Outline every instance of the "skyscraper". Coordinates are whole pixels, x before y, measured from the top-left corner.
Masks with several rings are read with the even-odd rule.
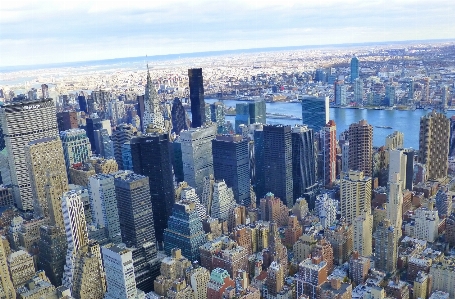
[[[216,139],[212,140],[213,165],[214,171],[214,175],[217,180],[224,180],[229,187],[232,187],[236,202],[248,206],[250,203],[250,181],[249,172],[248,141],[244,139],[239,135],[217,135]]]
[[[249,106],[250,122],[250,124],[260,123],[261,124],[266,124],[266,104],[264,100],[258,100],[248,104],[250,105]]]
[[[151,80],[149,70],[147,64],[147,81],[145,89],[144,102],[144,114],[142,122],[142,129],[144,133],[150,124],[153,128],[164,130],[164,118],[163,113],[160,106],[160,102],[154,86]]]
[[[302,118],[303,124],[308,126],[308,127],[318,133],[326,124],[329,120],[329,97],[320,97],[306,96],[301,99],[302,109]]]
[[[239,134],[239,128],[242,124],[248,127],[250,123],[250,111],[249,104],[247,103],[237,103],[236,106],[235,126],[235,132]]]
[[[344,81],[341,81],[337,80],[334,84],[335,100],[335,104],[340,106],[344,106],[347,104],[346,101],[346,86],[344,83]]]
[[[14,287],[9,274],[7,260],[6,252],[2,240],[0,240],[0,296],[2,296],[2,298],[8,299],[12,299],[16,298],[16,295]]]
[[[63,131],[77,128],[78,126],[77,115],[76,111],[65,111],[57,113],[57,119],[58,127],[59,131]]]
[[[438,113],[434,110],[430,113],[421,117],[420,122],[419,147],[419,153],[418,158],[420,163],[425,164],[427,173],[429,179],[441,179],[447,177],[448,167],[449,144],[450,130],[450,120],[442,113]]]
[[[389,106],[394,106],[396,103],[396,89],[394,85],[386,85],[385,98],[389,100],[388,101]]]
[[[364,94],[363,87],[363,82],[360,78],[356,78],[354,82],[354,101],[359,105],[363,104],[363,98]]]
[[[373,149],[372,145],[373,133],[373,128],[366,120],[362,120],[357,123],[351,124],[348,131],[349,149],[349,170],[355,170],[362,171],[365,176],[372,176],[372,157]]]
[[[153,282],[159,274],[159,261],[157,258],[157,251],[154,225],[152,219],[154,218],[150,198],[150,192],[149,181],[147,177],[128,171],[122,171],[114,174],[114,180],[119,214],[120,228],[122,236],[122,242],[126,244],[133,252],[133,256],[135,276],[137,287],[144,292],[150,292],[153,288]]]
[[[310,191],[315,187],[316,181],[316,169],[314,135],[314,131],[306,126],[301,125],[292,126],[291,140],[292,138],[292,168],[293,190],[293,200],[305,195],[303,194]]]
[[[114,183],[114,175],[99,174],[90,177],[89,182],[90,203],[93,223],[97,228],[105,228],[107,231],[107,235],[110,241],[114,243],[119,243],[122,241],[120,231],[120,226],[118,212],[117,202]]]
[[[149,133],[142,136],[131,139],[131,152],[134,172],[143,175],[148,176],[149,180],[150,192],[154,218],[154,224],[156,235],[157,242],[162,242],[164,229],[167,227],[167,221],[171,213],[174,201],[174,192],[172,168],[169,151],[170,147],[168,134],[158,133]]]
[[[337,150],[336,129],[336,125],[334,121],[330,120],[323,128],[320,135],[321,143],[322,150],[321,151],[322,168],[320,172],[324,186],[331,188],[336,179],[336,160]]]
[[[254,176],[252,176],[252,182],[254,190],[259,205],[259,199],[264,196],[268,192],[265,188],[265,177],[264,146],[264,134],[263,125],[260,125],[255,128],[253,135],[254,139],[253,149],[254,151]]]
[[[397,229],[391,224],[390,220],[386,219],[379,223],[376,229],[375,236],[375,267],[380,270],[389,273],[393,273],[396,269],[397,256],[398,241],[399,239]]]
[[[371,256],[373,252],[372,249],[373,220],[373,215],[367,211],[362,211],[360,215],[355,218],[353,222],[353,247],[354,251],[358,252],[362,256],[367,257]]]
[[[78,163],[82,163],[88,160],[91,156],[91,145],[85,130],[81,129],[70,129],[72,130],[64,131],[60,132],[60,137],[62,141],[63,150],[67,171],[74,164]]]
[[[353,57],[351,60],[350,64],[351,72],[351,83],[354,83],[357,78],[359,78],[359,61],[357,57]]]
[[[86,126],[85,128],[86,134],[89,139],[91,146],[91,148],[94,152],[96,148],[95,138],[95,134],[94,131],[102,129],[103,127],[102,123],[100,118],[95,115],[91,115],[91,117],[86,119]]]
[[[68,182],[62,148],[62,143],[58,137],[48,137],[30,142],[25,148],[27,167],[29,171],[31,187],[33,195],[33,199],[34,213],[37,218],[42,217],[49,217],[49,207],[46,198],[46,184],[47,186],[49,176],[58,176],[57,180],[67,186]]]
[[[264,133],[264,165],[265,187],[272,192],[278,197],[282,199],[285,204],[291,209],[293,205],[293,185],[292,176],[293,172],[292,157],[292,146],[291,127],[289,126],[277,125],[267,125],[263,127]],[[261,197],[260,193],[257,197]]]
[[[188,184],[196,189],[196,193],[200,196],[202,195],[203,187],[203,179],[213,173],[212,139],[215,139],[216,130],[216,126],[212,125],[212,126],[197,128],[191,128],[186,131],[182,131],[180,135],[180,140],[182,153],[183,169],[184,179]]]
[[[226,129],[225,124],[225,107],[224,103],[220,102],[216,102],[212,104],[210,104],[211,120],[211,121],[216,123],[217,127],[217,134],[221,134],[225,133]]]
[[[372,181],[371,177],[364,176],[364,174],[360,171],[350,171],[341,177],[340,198],[341,216],[345,218],[347,222],[352,223],[356,217],[365,211],[370,212],[371,208],[370,206],[372,194]]]
[[[168,228],[165,229],[164,236],[164,247],[166,254],[170,255],[173,248],[182,248],[182,254],[191,261],[199,260],[199,247],[203,245],[206,241],[206,237],[202,227],[202,222],[198,215],[195,203],[187,200],[183,200],[174,204],[173,210],[168,222]]]
[[[13,194],[15,202],[18,208],[22,210],[33,210],[33,199],[30,179],[25,158],[25,146],[31,141],[47,137],[57,137],[58,133],[55,107],[52,99],[42,99],[34,101],[14,101],[4,104],[0,109],[0,119],[3,130],[9,161],[8,161],[12,184]]]
[[[181,131],[189,129],[188,128],[188,127],[185,108],[183,107],[182,103],[179,98],[176,97],[173,101],[172,106],[171,112],[172,126],[172,132],[178,135],[179,135]]]
[[[203,81],[202,68],[188,69],[189,82],[190,96],[191,107],[192,121],[192,128],[202,127],[206,121],[205,116],[205,109],[204,92]]]
[[[112,139],[114,151],[114,155],[115,159],[118,163],[119,169],[123,170],[124,168],[122,149],[125,143],[130,141],[137,133],[136,129],[130,124],[121,124],[117,126],[115,131],[113,131],[112,135]]]

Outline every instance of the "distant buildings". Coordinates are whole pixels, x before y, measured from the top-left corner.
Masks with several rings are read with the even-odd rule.
[[[344,106],[347,104],[346,95],[346,86],[344,83],[344,81],[340,81],[338,80],[334,83],[335,97],[335,101],[336,105],[343,106]],[[327,119],[326,122],[328,121]]]
[[[353,57],[351,60],[350,64],[351,74],[351,83],[352,83],[356,82],[354,81],[359,78],[359,61],[357,57]]]

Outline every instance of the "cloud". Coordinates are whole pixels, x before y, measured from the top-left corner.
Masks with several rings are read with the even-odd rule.
[[[377,0],[373,1],[347,0],[306,1],[282,0],[243,1],[239,0],[181,0],[151,1],[136,0],[122,1],[61,1],[53,0],[26,1],[0,1],[0,65],[11,65],[99,59],[133,56],[177,53],[257,47],[292,46],[300,45],[344,43],[395,40],[455,38],[454,6],[453,1],[435,0],[430,2],[421,0]]]

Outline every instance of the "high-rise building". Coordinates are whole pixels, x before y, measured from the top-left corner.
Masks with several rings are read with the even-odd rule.
[[[365,211],[369,212],[371,211],[372,183],[371,177],[364,176],[364,174],[360,171],[350,171],[341,177],[340,198],[341,216],[345,218],[348,223],[353,223],[354,219]]]
[[[429,179],[439,179],[447,177],[448,167],[449,144],[450,124],[450,120],[442,113],[437,113],[435,110],[430,113],[421,117],[420,122],[419,149],[419,153],[418,158],[420,163],[425,164],[427,173]]]
[[[223,134],[226,132],[225,119],[225,107],[224,103],[220,102],[216,102],[212,104],[210,104],[210,120],[215,123],[216,123],[217,127],[217,133],[219,134]]]
[[[124,119],[126,114],[125,107],[125,102],[118,99],[114,99],[108,102],[108,114],[109,118],[114,126],[121,123]]]
[[[182,154],[183,168],[184,178],[187,183],[195,188],[198,195],[201,196],[203,189],[203,179],[213,173],[212,139],[215,139],[216,130],[216,126],[212,126],[210,126],[199,128],[192,128],[186,131],[182,131],[180,135],[180,139]]]
[[[203,81],[202,68],[188,69],[189,82],[190,100],[191,104],[192,124],[191,123],[192,128],[202,127],[206,121],[205,116],[205,111],[204,90]]]
[[[331,188],[336,179],[336,160],[337,150],[336,129],[336,125],[333,120],[329,120],[329,122],[322,128],[320,136],[322,149],[321,151],[322,168],[320,172],[324,186]]]
[[[431,204],[430,207],[421,207],[415,210],[415,226],[410,234],[408,230],[408,234],[414,237],[431,243],[435,242],[438,236],[438,230],[440,222],[437,210],[431,207]]]
[[[365,211],[355,218],[353,222],[353,249],[361,255],[367,257],[371,256],[373,252],[372,247],[373,222],[373,216],[370,212]]]
[[[16,298],[16,295],[13,283],[12,283],[10,275],[8,269],[7,259],[5,247],[2,240],[0,238],[0,297],[3,298],[8,299],[12,299]]]
[[[264,100],[256,100],[258,101],[251,102],[250,101],[249,106],[250,124],[258,124],[256,123],[262,124],[266,124],[266,104]]]
[[[181,131],[186,130],[188,130],[188,126],[186,112],[179,98],[176,97],[173,101],[172,106],[171,112],[172,124],[172,132],[178,135],[179,135]]]
[[[322,260],[319,258],[312,258],[314,259],[307,258],[299,264],[299,270],[295,277],[296,287],[296,294],[297,298],[301,298],[301,296],[307,296],[307,298],[313,299],[320,298],[321,288],[322,284],[327,280],[327,262]]]
[[[325,228],[332,226],[336,222],[336,218],[338,210],[338,205],[339,205],[338,201],[329,197],[327,193],[317,195],[315,203],[315,210],[316,214],[319,218],[322,225]]]
[[[202,222],[198,215],[195,203],[187,200],[181,201],[174,204],[172,215],[169,217],[168,226],[164,232],[164,247],[166,254],[170,255],[172,248],[181,248],[183,255],[192,261],[199,260],[199,247],[203,245],[206,241],[206,237],[202,227]]]
[[[311,191],[315,187],[316,181],[316,172],[315,149],[314,131],[306,126],[302,125],[297,125],[292,128],[291,138],[292,140],[292,168],[293,190],[293,200],[303,196],[307,192]]]
[[[432,286],[431,288],[432,292],[442,291],[448,293],[449,296],[445,298],[454,298],[455,296],[455,262],[452,257],[445,257],[438,263],[433,263],[431,267],[429,273],[432,277]],[[436,298],[443,298],[445,297],[435,297]]]
[[[446,188],[441,188],[437,193],[435,197],[435,200],[436,208],[438,211],[439,218],[444,218],[450,216],[452,213],[453,205],[452,201],[453,193]]]
[[[390,220],[386,219],[379,223],[376,229],[375,236],[375,267],[380,270],[388,273],[392,273],[396,270],[398,257],[397,253],[399,236],[396,228],[391,224]]]
[[[268,190],[274,193],[277,197],[281,198],[286,205],[291,209],[293,205],[293,185],[292,176],[293,172],[292,163],[292,148],[291,127],[289,126],[277,125],[266,125],[264,128],[264,167],[265,185]],[[261,198],[261,193],[257,195]]]
[[[450,156],[454,156],[455,154],[455,116],[453,116],[449,119],[450,121],[450,129],[449,146],[449,154]]]
[[[31,142],[25,146],[25,150],[27,165],[28,170],[29,168],[30,181],[32,189],[33,197],[34,213],[37,218],[49,216],[49,207],[46,198],[46,184],[47,186],[49,176],[58,176],[57,180],[62,182],[64,185],[68,185],[67,175],[64,160],[61,140],[57,137],[39,139]]]
[[[353,57],[351,60],[350,64],[351,72],[351,83],[354,83],[357,78],[359,78],[359,61],[357,57]]]
[[[67,248],[67,242],[64,227],[58,226],[50,226],[46,225],[40,227],[40,238],[38,243],[39,251],[39,255],[38,268],[44,270],[47,276],[52,284],[58,286],[62,285],[62,279],[66,260]]]
[[[353,226],[344,221],[340,221],[335,225],[324,230],[324,236],[330,243],[332,245],[334,257],[334,263],[337,265],[341,265],[349,260],[349,258],[353,250]]]
[[[180,249],[175,248],[171,250],[171,256],[167,256],[161,261],[160,276],[158,276],[154,282],[154,292],[161,296],[169,296],[168,292],[172,286],[173,282],[185,278],[186,270],[191,266],[191,262],[182,255]]]
[[[354,100],[358,105],[362,105],[363,103],[364,92],[363,87],[363,81],[359,78],[358,78],[354,80]]]
[[[119,166],[119,169],[124,170],[124,164],[122,152],[122,149],[125,143],[130,141],[137,133],[136,128],[135,128],[130,124],[121,124],[117,126],[115,131],[113,131],[112,138],[113,145],[114,151],[114,156]]]
[[[272,221],[277,223],[281,227],[286,225],[288,221],[289,214],[288,209],[278,197],[275,197],[273,193],[270,192],[266,194],[265,198],[261,198],[260,201],[261,220],[266,221]]]
[[[192,266],[186,270],[187,279],[191,284],[192,290],[193,288],[194,299],[207,299],[207,285],[210,278],[210,272],[206,268],[202,267],[195,261]]]
[[[236,106],[235,126],[235,131],[238,135],[239,133],[239,128],[242,124],[248,127],[250,124],[250,111],[249,104],[247,103],[237,103]]]
[[[224,180],[228,186],[232,188],[236,202],[243,205],[248,206],[250,203],[250,187],[248,147],[249,146],[248,141],[244,139],[239,135],[217,135],[216,139],[212,140],[213,165],[214,175],[217,180]]]
[[[172,166],[170,159],[170,152],[169,135],[165,133],[149,133],[142,136],[136,137],[131,140],[131,152],[134,172],[143,175],[148,176],[149,180],[150,192],[154,218],[155,235],[158,242],[162,242],[164,230],[167,226],[167,220],[171,214],[174,202],[174,192]]]
[[[389,168],[389,176],[388,181],[391,181],[393,177],[397,175],[398,173],[398,179],[401,183],[401,186],[403,190],[405,190],[407,171],[407,155],[405,155],[405,151],[396,149],[397,150],[389,150],[389,161],[390,159]]]
[[[57,113],[57,118],[58,130],[60,131],[64,131],[78,128],[78,124],[77,115],[76,111],[65,111]]]
[[[349,276],[355,285],[359,285],[365,282],[367,278],[368,272],[370,269],[370,259],[366,257],[361,256],[358,252],[354,251],[349,261]]]
[[[253,146],[254,154],[254,176],[252,176],[252,182],[254,190],[257,196],[257,200],[262,197],[268,192],[265,187],[265,169],[264,150],[265,152],[264,145],[264,136],[263,125],[260,125],[255,128],[253,136],[254,136],[254,142]]]
[[[79,95],[77,99],[79,106],[79,111],[86,113],[88,113],[87,105],[87,101],[85,96],[81,95]]]
[[[97,130],[101,130],[103,127],[101,119],[95,114],[94,114],[89,117],[91,118],[86,118],[86,124],[85,128],[86,134],[89,139],[91,145],[91,149],[94,151],[96,150],[95,135],[94,131]]]
[[[340,106],[344,106],[347,104],[346,99],[346,86],[344,83],[344,81],[341,81],[337,80],[334,84],[335,100],[335,104]]]
[[[306,96],[301,99],[302,109],[302,118],[303,124],[307,126],[316,132],[319,132],[326,124],[329,120],[329,97],[322,97]]]
[[[52,99],[43,99],[34,101],[14,101],[6,103],[0,108],[0,120],[8,154],[8,160],[14,199],[16,204],[19,209],[29,211],[33,209],[33,200],[32,189],[26,161],[25,146],[31,141],[48,137],[58,137],[58,131],[56,117],[56,110]]]
[[[398,238],[400,238],[402,234],[401,231],[402,224],[403,204],[403,182],[400,178],[400,174],[395,172],[391,177],[390,175],[388,185],[388,196],[387,209],[386,207],[387,213],[387,218],[390,222],[397,230]],[[392,162],[391,165],[392,168]]]
[[[232,189],[228,187],[224,180],[217,180],[213,185],[213,192],[212,197],[209,203],[208,202],[208,207],[209,215],[213,218],[219,219],[226,222],[229,218],[229,216],[235,206],[234,194]]]
[[[150,124],[154,129],[164,130],[164,118],[163,113],[160,106],[160,101],[158,97],[157,93],[151,79],[147,64],[147,81],[145,89],[144,102],[144,114],[142,122],[142,129],[145,133],[147,128]]]
[[[117,203],[114,182],[114,175],[98,174],[89,178],[89,184],[90,201],[93,224],[98,228],[106,228],[109,240],[114,243],[119,243],[122,241],[121,237]]]
[[[106,274],[107,291],[104,298],[109,299],[127,298],[130,299],[139,299],[134,273],[134,269],[132,253],[130,249],[121,247],[113,244],[108,244],[108,245],[101,247],[103,263]]]
[[[155,232],[153,220],[152,204],[150,200],[150,192],[149,181],[147,177],[128,171],[113,173],[119,214],[120,228],[122,236],[122,242],[126,244],[133,252],[134,269],[135,273],[137,287],[144,292],[150,292],[153,288],[153,281],[159,274],[159,261],[157,258],[157,248],[155,238]]]
[[[60,132],[60,136],[62,143],[64,156],[65,160],[65,164],[68,171],[73,164],[82,163],[88,160],[91,156],[91,145],[85,130],[81,129],[70,129],[72,130],[64,131]]]
[[[23,285],[34,276],[36,270],[35,269],[33,258],[29,253],[23,250],[19,250],[14,252],[9,255],[7,260],[9,271],[13,285],[15,289]]]
[[[71,190],[63,194],[61,203],[64,222],[68,247],[68,254],[75,252],[84,246],[88,244],[88,237],[86,221],[84,215],[84,207],[81,198],[82,191]]]
[[[388,105],[390,106],[394,106],[396,103],[396,89],[394,85],[386,85],[385,96],[385,97],[388,101]]]
[[[349,170],[355,170],[362,171],[365,176],[372,176],[372,160],[373,148],[372,144],[373,134],[373,128],[366,120],[362,120],[357,123],[351,124],[348,131],[349,149]]]

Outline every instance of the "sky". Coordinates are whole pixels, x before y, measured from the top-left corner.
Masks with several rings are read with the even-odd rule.
[[[248,0],[79,0],[1,0],[0,5],[0,66],[30,65],[52,63],[144,56],[242,49],[372,42],[438,39],[455,39],[455,0],[449,0]]]

